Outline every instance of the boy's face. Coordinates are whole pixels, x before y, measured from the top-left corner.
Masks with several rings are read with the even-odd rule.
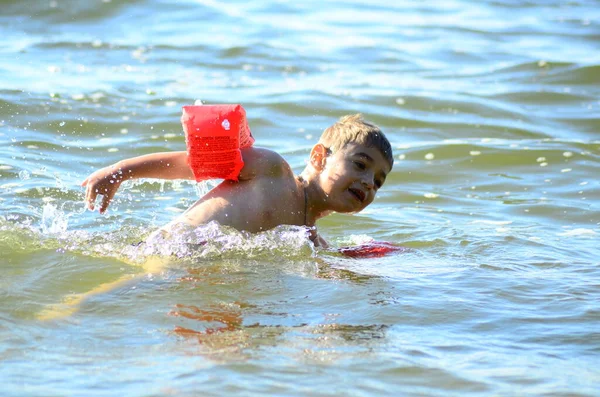
[[[378,190],[384,183],[387,175],[391,171],[391,167],[383,155],[378,149],[355,143],[350,143],[325,158],[325,163],[319,175],[320,185],[327,197],[328,203],[332,210],[338,212],[357,212],[362,210],[373,201]]]

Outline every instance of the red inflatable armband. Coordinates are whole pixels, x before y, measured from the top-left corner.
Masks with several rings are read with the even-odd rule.
[[[407,250],[405,247],[397,246],[387,242],[373,241],[372,242],[356,246],[344,247],[340,248],[339,252],[346,256],[354,258],[366,258],[381,257],[387,255],[387,254],[404,252]]]
[[[196,181],[218,178],[236,180],[244,164],[241,154],[240,148],[250,147],[254,144],[254,139],[248,126],[245,111],[241,105],[214,105],[184,106],[181,121],[186,137],[188,157],[188,164],[193,172]]]

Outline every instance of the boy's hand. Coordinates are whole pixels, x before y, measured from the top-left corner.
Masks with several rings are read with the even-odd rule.
[[[309,237],[313,242],[315,246],[315,247],[320,248],[328,249],[329,248],[329,244],[327,242],[322,236],[317,233],[315,227],[311,232],[311,236]]]
[[[319,234],[315,240],[315,246],[325,248],[325,249],[329,248],[329,246],[328,242],[323,238]]]
[[[94,211],[97,195],[102,195],[103,197],[99,211],[102,215],[106,210],[123,180],[124,180],[124,176],[122,170],[115,165],[113,165],[99,170],[93,173],[82,182],[81,186],[86,187],[86,195],[85,199],[87,208]]]
[[[84,180],[81,185],[86,188],[86,205],[90,210],[94,210],[97,195],[102,195],[103,197],[100,207],[100,213],[104,213],[112,200],[121,183],[125,180],[144,178],[175,179],[194,179],[194,176],[187,163],[187,154],[184,150],[177,152],[163,152],[144,155],[120,161],[114,165],[103,168],[93,173]]]

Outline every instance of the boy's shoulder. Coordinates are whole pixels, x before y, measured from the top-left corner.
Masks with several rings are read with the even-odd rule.
[[[278,153],[269,149],[257,147],[250,147],[241,150],[244,166],[240,174],[240,179],[249,179],[261,176],[267,176],[274,177],[292,174],[291,168],[287,161]]]

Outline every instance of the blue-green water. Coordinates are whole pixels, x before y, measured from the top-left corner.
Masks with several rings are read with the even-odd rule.
[[[549,395],[600,396],[600,3],[596,1],[324,1],[220,2],[211,0],[1,1],[0,11],[0,385],[2,396],[331,395]],[[319,222],[320,231],[335,247],[382,239],[411,248],[405,254],[358,260],[312,249],[301,229],[284,227],[260,235],[245,235],[212,224],[151,246],[132,246],[188,208],[206,188],[183,182],[144,181],[124,186],[107,216],[83,210],[81,181],[92,171],[126,157],[164,150],[183,150],[185,144],[179,121],[181,106],[196,102],[244,104],[257,144],[280,152],[298,173],[321,131],[343,114],[360,112],[383,128],[394,146],[396,163],[376,201],[359,215],[333,215]],[[76,312],[50,321],[39,316],[72,296],[142,271],[140,265],[153,258],[169,259],[167,266],[84,300]],[[209,238],[210,245],[193,245]]]

